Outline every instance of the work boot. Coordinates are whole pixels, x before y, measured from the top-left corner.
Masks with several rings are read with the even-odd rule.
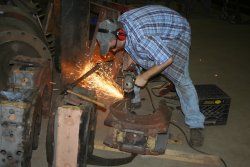
[[[204,139],[203,130],[202,128],[191,128],[190,131],[190,139],[189,144],[192,146],[197,147],[201,147],[203,144]]]

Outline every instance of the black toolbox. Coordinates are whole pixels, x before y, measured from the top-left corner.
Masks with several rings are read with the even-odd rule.
[[[205,125],[225,125],[227,122],[227,120],[229,112],[231,98],[222,90],[217,86],[213,84],[208,84],[204,85],[195,85],[196,90],[198,95],[200,111],[204,114],[205,118]]]

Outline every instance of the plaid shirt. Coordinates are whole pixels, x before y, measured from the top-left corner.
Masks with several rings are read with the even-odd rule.
[[[161,73],[165,74],[174,84],[178,84],[184,74],[185,66],[188,62],[190,42],[190,37],[191,31],[188,23],[186,19],[181,16],[176,12],[168,8],[158,5],[149,5],[143,7],[131,10],[126,12],[119,17],[118,21],[122,23],[127,34],[127,37],[125,45],[125,50],[131,55],[132,59],[144,69],[148,69],[153,66],[161,64],[165,62],[172,57],[173,59],[173,63]]]

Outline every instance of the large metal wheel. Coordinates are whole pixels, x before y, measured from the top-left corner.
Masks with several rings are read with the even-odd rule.
[[[9,62],[11,60],[16,56],[18,55],[22,55],[32,57],[42,57],[50,59],[50,52],[47,47],[40,39],[35,36],[34,36],[29,33],[17,30],[8,30],[10,31],[6,31],[0,32],[0,84],[0,89],[3,89],[6,85],[10,69]]]
[[[7,84],[10,76],[10,71],[12,67],[8,64],[14,58],[19,55],[27,57],[36,58],[40,58],[51,59],[51,55],[46,38],[42,29],[39,23],[39,19],[30,13],[16,7],[14,7],[10,5],[0,5],[0,73],[0,90],[5,90],[9,89],[9,84]],[[37,91],[36,89],[32,90],[32,94],[27,96],[26,98],[31,100],[31,103],[29,112],[24,114],[24,118],[22,124],[23,132],[15,138],[16,143],[13,144],[13,147],[6,147],[8,154],[13,153],[12,157],[14,157],[11,162],[14,163],[19,164],[23,167],[30,167],[31,165],[32,150],[37,148],[41,125],[42,117],[41,109],[42,107],[41,95]],[[6,146],[5,142],[1,142],[0,146]],[[38,95],[34,99],[33,93]],[[18,147],[19,151],[15,154],[16,150]],[[20,92],[24,91],[20,87]],[[15,131],[16,135],[19,132]],[[19,91],[18,89],[12,91]],[[22,147],[19,146],[19,142],[20,143]],[[28,0],[26,4],[29,4]],[[49,77],[48,75],[45,77]],[[21,122],[17,122],[17,124]]]

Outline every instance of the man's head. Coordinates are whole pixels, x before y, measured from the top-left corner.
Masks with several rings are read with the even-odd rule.
[[[101,22],[100,23],[98,29],[97,35],[96,38],[100,45],[100,49],[101,55],[106,55],[111,47],[112,40],[113,41],[115,41],[115,45],[114,43],[112,47],[115,48],[117,47],[117,40],[125,40],[126,36],[126,34],[123,30],[119,28],[118,24],[116,21],[108,19],[109,20],[105,20]]]

